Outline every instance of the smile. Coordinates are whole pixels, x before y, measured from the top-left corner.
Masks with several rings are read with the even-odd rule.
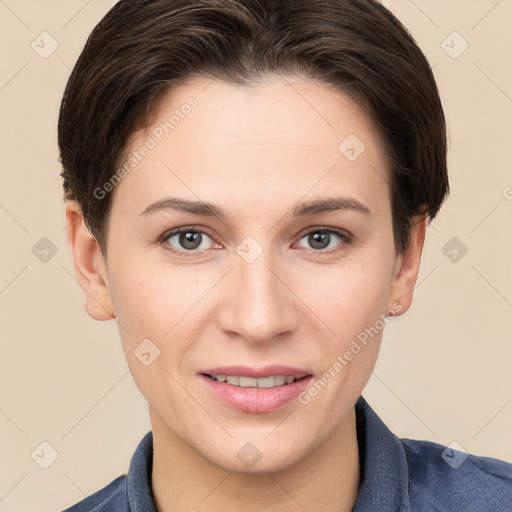
[[[296,377],[292,375],[274,375],[262,377],[253,377],[241,375],[233,375],[200,373],[200,377],[207,390],[218,400],[230,407],[243,411],[253,413],[266,413],[278,410],[294,401],[298,395],[305,390],[314,378],[311,374]]]
[[[291,384],[297,380],[299,380],[292,376],[286,376],[280,375],[261,378],[257,378],[245,376],[217,375],[206,375],[217,382],[226,383],[230,385],[239,387],[266,388],[271,388]]]

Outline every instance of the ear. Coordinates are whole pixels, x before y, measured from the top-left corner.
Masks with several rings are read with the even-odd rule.
[[[388,311],[394,311],[397,316],[403,314],[408,310],[412,302],[414,288],[417,280],[422,252],[424,244],[427,221],[427,216],[423,214],[414,219],[411,229],[409,241],[409,245],[401,255],[397,257],[393,274],[390,292],[388,300]],[[402,308],[396,307],[398,303]]]
[[[85,294],[85,309],[90,316],[97,320],[108,320],[115,317],[110,295],[105,263],[97,242],[86,226],[80,206],[75,201],[66,201],[66,208],[67,236],[72,249],[75,272],[78,280]]]

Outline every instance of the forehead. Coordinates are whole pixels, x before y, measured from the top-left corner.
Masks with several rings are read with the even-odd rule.
[[[145,132],[147,133],[174,117],[172,134],[177,136],[188,128],[199,137],[201,146],[210,150],[234,147],[241,149],[241,142],[251,146],[255,144],[288,144],[308,148],[315,146],[319,149],[328,145],[336,149],[341,139],[352,129],[362,138],[377,138],[378,134],[373,125],[373,121],[359,105],[346,94],[330,85],[316,81],[287,76],[278,77],[271,75],[264,81],[247,86],[229,83],[204,77],[196,78],[173,88],[156,104]],[[192,97],[197,104],[193,109],[187,107]],[[174,151],[179,152],[180,147],[176,147]]]
[[[257,203],[263,194],[270,200],[271,192],[286,192],[290,196],[304,196],[308,189],[328,191],[345,183],[350,192],[364,199],[375,187],[386,193],[387,176],[386,163],[377,131],[362,108],[342,92],[329,85],[288,76],[272,78],[251,87],[234,85],[218,80],[198,78],[172,88],[157,104],[146,127],[133,133],[124,163],[128,163],[131,156],[133,166],[125,166],[129,171],[114,191],[118,202],[123,197],[140,211],[156,194],[183,195],[195,200],[197,195],[206,201],[213,198],[203,196],[213,194],[229,202],[235,188],[238,196]],[[133,153],[140,153],[136,162]],[[141,151],[145,145],[151,149]]]

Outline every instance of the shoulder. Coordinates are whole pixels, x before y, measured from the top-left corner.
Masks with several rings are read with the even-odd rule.
[[[63,511],[64,512],[99,512],[115,510],[117,512],[128,511],[126,484],[127,475],[122,475],[103,488],[81,501]]]
[[[435,442],[406,439],[399,439],[405,451],[409,473],[409,488],[411,503],[423,511],[460,510],[467,512],[512,512],[512,464],[493,458],[473,455]]]

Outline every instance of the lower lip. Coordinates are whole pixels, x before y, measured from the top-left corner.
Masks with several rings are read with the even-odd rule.
[[[312,379],[312,375],[289,384],[268,388],[241,387],[219,382],[201,374],[200,376],[212,394],[229,405],[240,410],[257,413],[270,412],[275,411],[289,402],[306,389]]]

